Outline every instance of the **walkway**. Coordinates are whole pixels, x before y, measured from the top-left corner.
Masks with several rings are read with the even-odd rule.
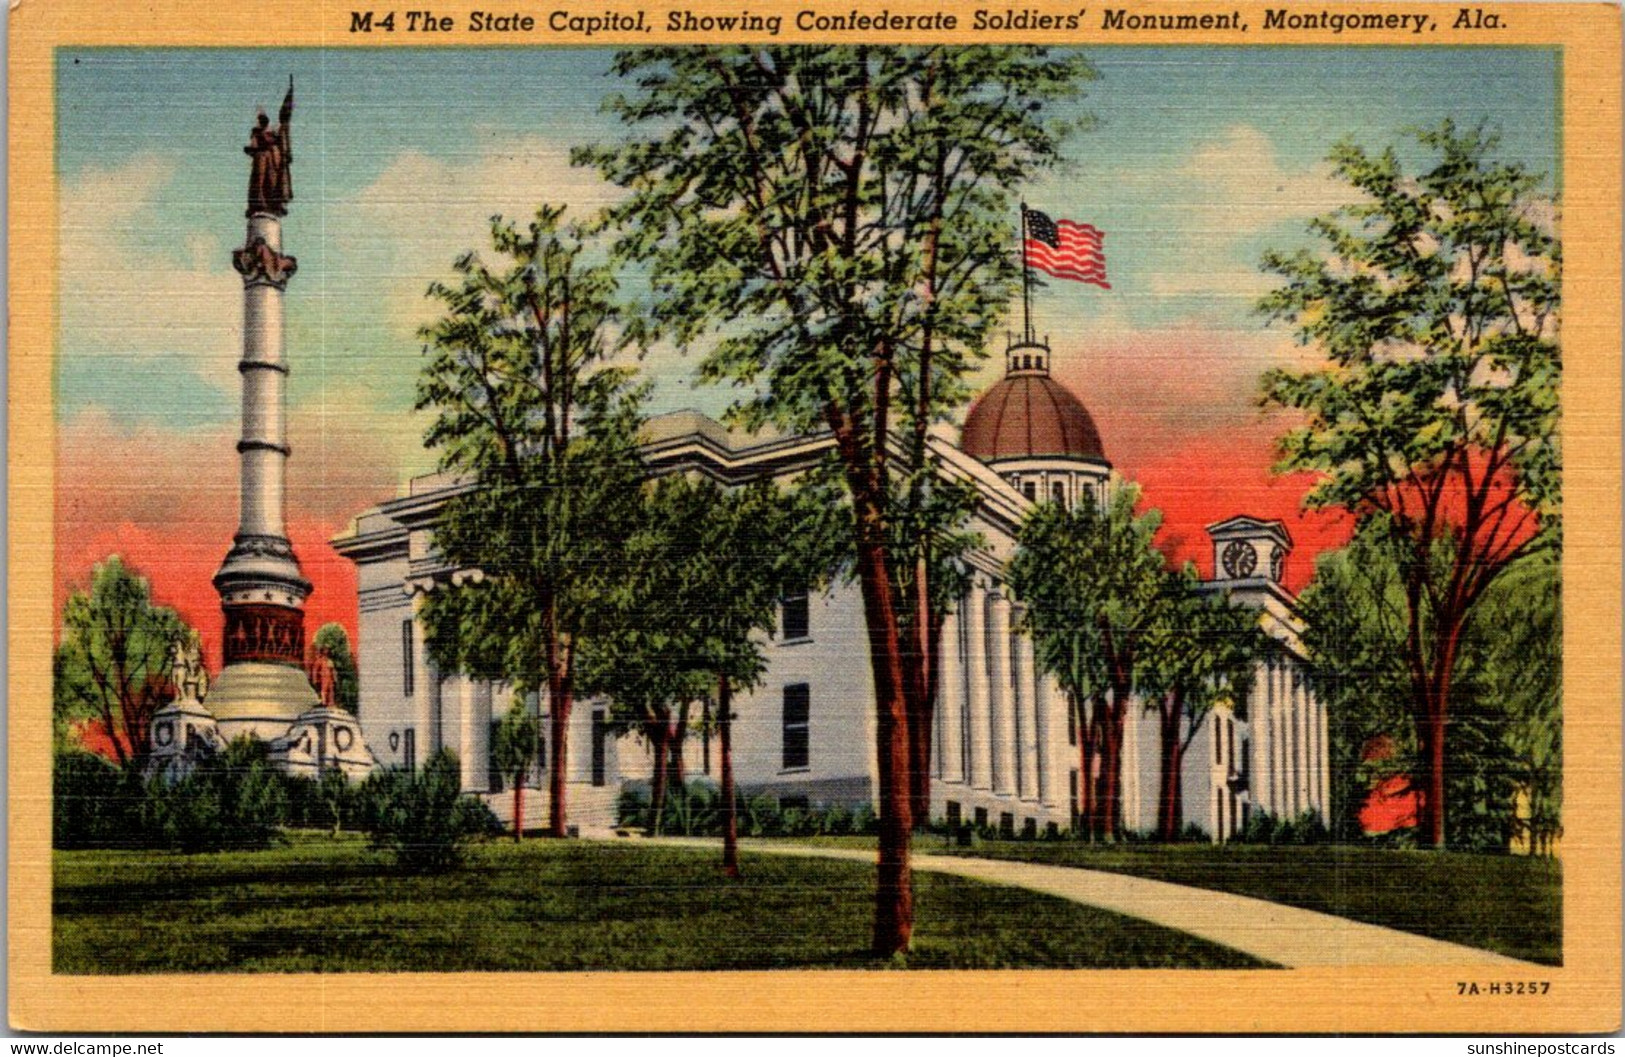
[[[1020,862],[927,854],[913,856],[914,868],[1025,889],[1112,911],[1186,933],[1286,967],[1441,965],[1485,966],[1526,966],[1531,964],[1483,950],[1254,898],[1103,871]],[[869,850],[819,847],[748,839],[740,843],[742,852],[793,855],[874,863],[875,853]],[[662,843],[718,849],[716,839],[654,838]]]

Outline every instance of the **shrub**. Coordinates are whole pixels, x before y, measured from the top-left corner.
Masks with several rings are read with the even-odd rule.
[[[1262,812],[1251,813],[1247,822],[1232,840],[1236,843],[1279,846],[1284,845],[1312,845],[1330,843],[1331,835],[1317,811],[1310,810],[1288,819],[1284,819]]]
[[[57,752],[53,760],[53,847],[65,849],[101,847],[133,847],[141,844],[136,814],[144,791],[139,774],[131,769],[121,769],[101,756],[80,750]]]
[[[243,736],[230,743],[225,751],[197,762],[188,773],[178,778],[160,774],[146,780],[139,811],[142,846],[192,852],[265,848],[275,843],[289,811],[284,777],[270,762],[265,744]]]
[[[374,846],[390,851],[400,868],[415,872],[430,872],[451,869],[460,863],[465,845],[475,836],[499,834],[501,826],[485,804],[462,793],[460,769],[455,754],[443,749],[432,755],[420,771],[391,770],[374,773],[363,785],[363,817]]]

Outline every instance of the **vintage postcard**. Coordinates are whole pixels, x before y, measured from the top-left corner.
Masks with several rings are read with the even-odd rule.
[[[92,1032],[1612,1032],[1620,1027],[1620,9],[1601,4],[772,2],[218,3],[21,0],[10,9],[10,1021],[19,1030]]]

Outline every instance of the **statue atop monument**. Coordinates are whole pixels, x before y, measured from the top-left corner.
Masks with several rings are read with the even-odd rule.
[[[280,110],[278,128],[269,128],[269,119],[262,109],[259,113],[256,124],[250,131],[250,143],[242,149],[252,158],[248,193],[247,215],[252,216],[257,213],[285,216],[287,203],[293,198],[291,174],[292,151],[291,144],[291,119],[293,108],[293,80],[290,75],[288,90]]]

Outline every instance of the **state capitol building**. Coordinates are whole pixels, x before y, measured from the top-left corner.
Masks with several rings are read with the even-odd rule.
[[[1015,834],[1070,828],[1079,809],[1080,749],[1071,711],[1055,680],[1036,668],[1031,640],[1017,632],[1021,607],[1004,583],[1021,523],[1036,502],[1104,502],[1112,467],[1093,418],[1078,397],[1051,377],[1046,346],[1018,343],[1008,351],[1006,376],[973,403],[957,446],[940,435],[930,440],[942,473],[973,486],[978,499],[970,527],[983,543],[970,557],[971,587],[944,625],[932,772],[932,818],[987,824]],[[514,809],[490,760],[492,729],[512,705],[510,687],[436,670],[415,617],[423,597],[453,575],[437,563],[432,542],[438,510],[460,483],[446,474],[412,480],[406,494],[365,511],[333,546],[358,567],[360,716],[367,743],[383,766],[417,766],[440,747],[458,754],[465,791],[481,795],[505,821]],[[1287,818],[1314,808],[1324,817],[1329,796],[1326,711],[1311,689],[1294,596],[1281,584],[1281,569],[1292,542],[1282,523],[1238,515],[1206,527],[1214,548],[1215,588],[1254,608],[1270,644],[1247,698],[1205,716],[1184,757],[1183,820],[1220,841],[1234,835],[1254,811]],[[760,687],[735,699],[734,767],[740,791],[808,807],[876,802],[875,721],[866,631],[858,586],[839,583],[823,595],[785,597]],[[793,477],[824,459],[833,440],[823,435],[765,439],[734,434],[701,413],[686,411],[655,417],[646,424],[643,456],[652,474],[697,471],[726,485]],[[621,785],[650,776],[650,750],[632,737],[614,737],[605,701],[578,700],[571,714],[569,814],[582,829],[612,826]],[[1155,828],[1159,763],[1156,714],[1131,706],[1125,727],[1122,800],[1125,827],[1143,832]],[[688,774],[716,776],[720,764],[711,738],[688,738]],[[547,781],[539,763],[528,780],[538,792],[525,798],[526,825],[541,825],[547,814]],[[545,718],[549,704],[545,695],[530,695],[526,705]]]

